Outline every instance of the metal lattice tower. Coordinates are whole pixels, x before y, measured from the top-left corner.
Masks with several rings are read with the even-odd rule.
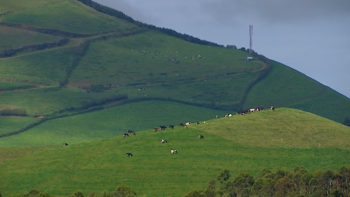
[[[252,57],[252,44],[253,40],[252,42],[253,29],[253,25],[249,25],[249,34],[250,38],[249,43],[249,56]]]

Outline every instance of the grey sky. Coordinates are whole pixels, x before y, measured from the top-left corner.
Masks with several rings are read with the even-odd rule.
[[[271,59],[278,61],[299,71],[350,98],[350,0],[249,0],[142,0],[95,0],[95,1],[121,11],[130,16],[136,20],[160,27],[164,27],[202,39],[224,45],[232,44],[238,47],[249,47],[248,25],[254,25],[253,42],[253,50]]]

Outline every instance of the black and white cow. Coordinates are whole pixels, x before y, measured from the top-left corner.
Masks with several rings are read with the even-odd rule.
[[[198,139],[203,139],[205,137],[202,135],[198,135]]]
[[[134,156],[130,153],[126,153],[124,154],[128,157],[131,157]]]
[[[171,154],[177,154],[177,150],[171,150]]]

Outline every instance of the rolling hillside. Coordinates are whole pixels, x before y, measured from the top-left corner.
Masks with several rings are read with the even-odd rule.
[[[343,166],[349,166],[350,162],[349,153],[350,128],[319,116],[298,110],[285,108],[279,108],[274,111],[269,110],[243,115],[235,115],[231,117],[201,121],[199,125],[192,124],[186,128],[177,126],[173,129],[161,130],[157,132],[150,130],[143,131],[129,137],[116,136],[87,143],[83,143],[66,146],[44,147],[32,146],[32,153],[24,147],[2,149],[1,158],[7,158],[5,162],[0,162],[0,185],[3,195],[18,193],[26,193],[31,189],[48,192],[55,195],[64,195],[71,194],[79,188],[83,193],[94,192],[98,194],[104,190],[111,191],[118,185],[124,184],[132,188],[139,194],[145,194],[149,196],[181,196],[191,190],[204,188],[209,181],[216,178],[222,169],[228,169],[235,175],[241,172],[246,172],[256,176],[261,169],[266,168],[273,170],[281,169],[290,171],[297,166],[302,166],[309,172],[322,169],[336,170]],[[170,154],[171,149],[179,150],[177,155]],[[126,152],[132,153],[134,157],[125,157]],[[165,144],[159,143],[161,139],[165,139],[169,142]],[[197,139],[198,134],[204,135],[204,139]]]
[[[1,5],[0,16],[0,74],[0,114],[2,109],[16,109],[24,111],[31,116],[51,117],[68,110],[75,109],[78,113],[85,104],[119,95],[127,96],[127,103],[152,99],[169,101],[231,112],[258,106],[265,107],[272,105],[279,107],[293,107],[314,113],[339,122],[349,116],[350,100],[342,95],[296,71],[288,67],[257,54],[254,61],[246,61],[247,52],[221,46],[170,30],[158,28],[137,22],[119,12],[94,3],[87,6],[76,0],[52,0],[48,1],[34,0],[30,3],[23,3],[17,0],[11,1],[0,0]],[[126,111],[125,116],[133,116]],[[113,105],[113,100],[107,102]],[[0,133],[12,132],[8,130]]]

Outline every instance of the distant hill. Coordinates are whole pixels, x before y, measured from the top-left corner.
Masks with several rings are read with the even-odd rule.
[[[254,176],[264,167],[274,171],[278,169],[291,171],[295,166],[302,166],[309,172],[328,169],[337,170],[342,166],[349,166],[350,162],[349,153],[350,128],[313,114],[294,109],[278,108],[274,111],[269,110],[243,115],[236,115],[203,121],[198,124],[191,124],[186,128],[177,126],[173,129],[160,130],[155,132],[151,129],[126,137],[120,135],[87,143],[73,144],[66,146],[37,146],[10,148],[1,148],[0,155],[3,159],[0,163],[0,186],[3,195],[26,193],[32,189],[48,192],[53,195],[68,195],[79,189],[85,194],[92,192],[99,194],[104,190],[111,191],[118,185],[126,185],[132,188],[139,194],[145,194],[149,196],[181,196],[191,190],[204,188],[210,180],[215,179],[222,169],[227,169],[231,171],[233,176],[241,172],[250,173]],[[169,152],[175,148],[179,153],[174,155]],[[125,157],[126,152],[132,153],[134,157]],[[166,139],[168,143],[162,144],[160,139]],[[204,139],[198,139],[199,134],[203,135]]]
[[[201,108],[213,117],[220,112],[225,113],[234,113],[238,110],[259,107],[268,108],[272,105],[278,107],[290,107],[314,113],[341,123],[346,117],[350,117],[350,100],[337,92],[282,64],[255,53],[254,61],[246,61],[247,51],[243,48],[226,47],[171,30],[141,23],[120,12],[87,0],[34,0],[29,2],[0,0],[0,79],[0,115],[5,116],[27,116],[32,121],[25,121],[26,127],[9,126],[0,129],[0,135],[12,132],[17,134],[22,132],[40,130],[41,123],[49,124],[58,118],[62,119],[105,109],[124,107],[123,116],[133,119],[133,104],[147,105],[148,101],[161,102],[172,102],[174,106],[181,107],[183,114],[187,113],[188,105]],[[150,110],[145,105],[149,118],[157,111],[158,116],[167,117],[169,113],[167,110]],[[188,119],[198,121],[202,116],[192,114]],[[126,124],[119,127],[116,132],[120,133],[131,124]],[[178,123],[183,121],[177,114],[171,122]],[[145,129],[144,123],[134,122],[135,127]],[[157,126],[160,120],[155,118],[148,124]],[[97,117],[95,121],[102,121],[106,117]],[[87,132],[93,132],[97,130],[87,128]]]

